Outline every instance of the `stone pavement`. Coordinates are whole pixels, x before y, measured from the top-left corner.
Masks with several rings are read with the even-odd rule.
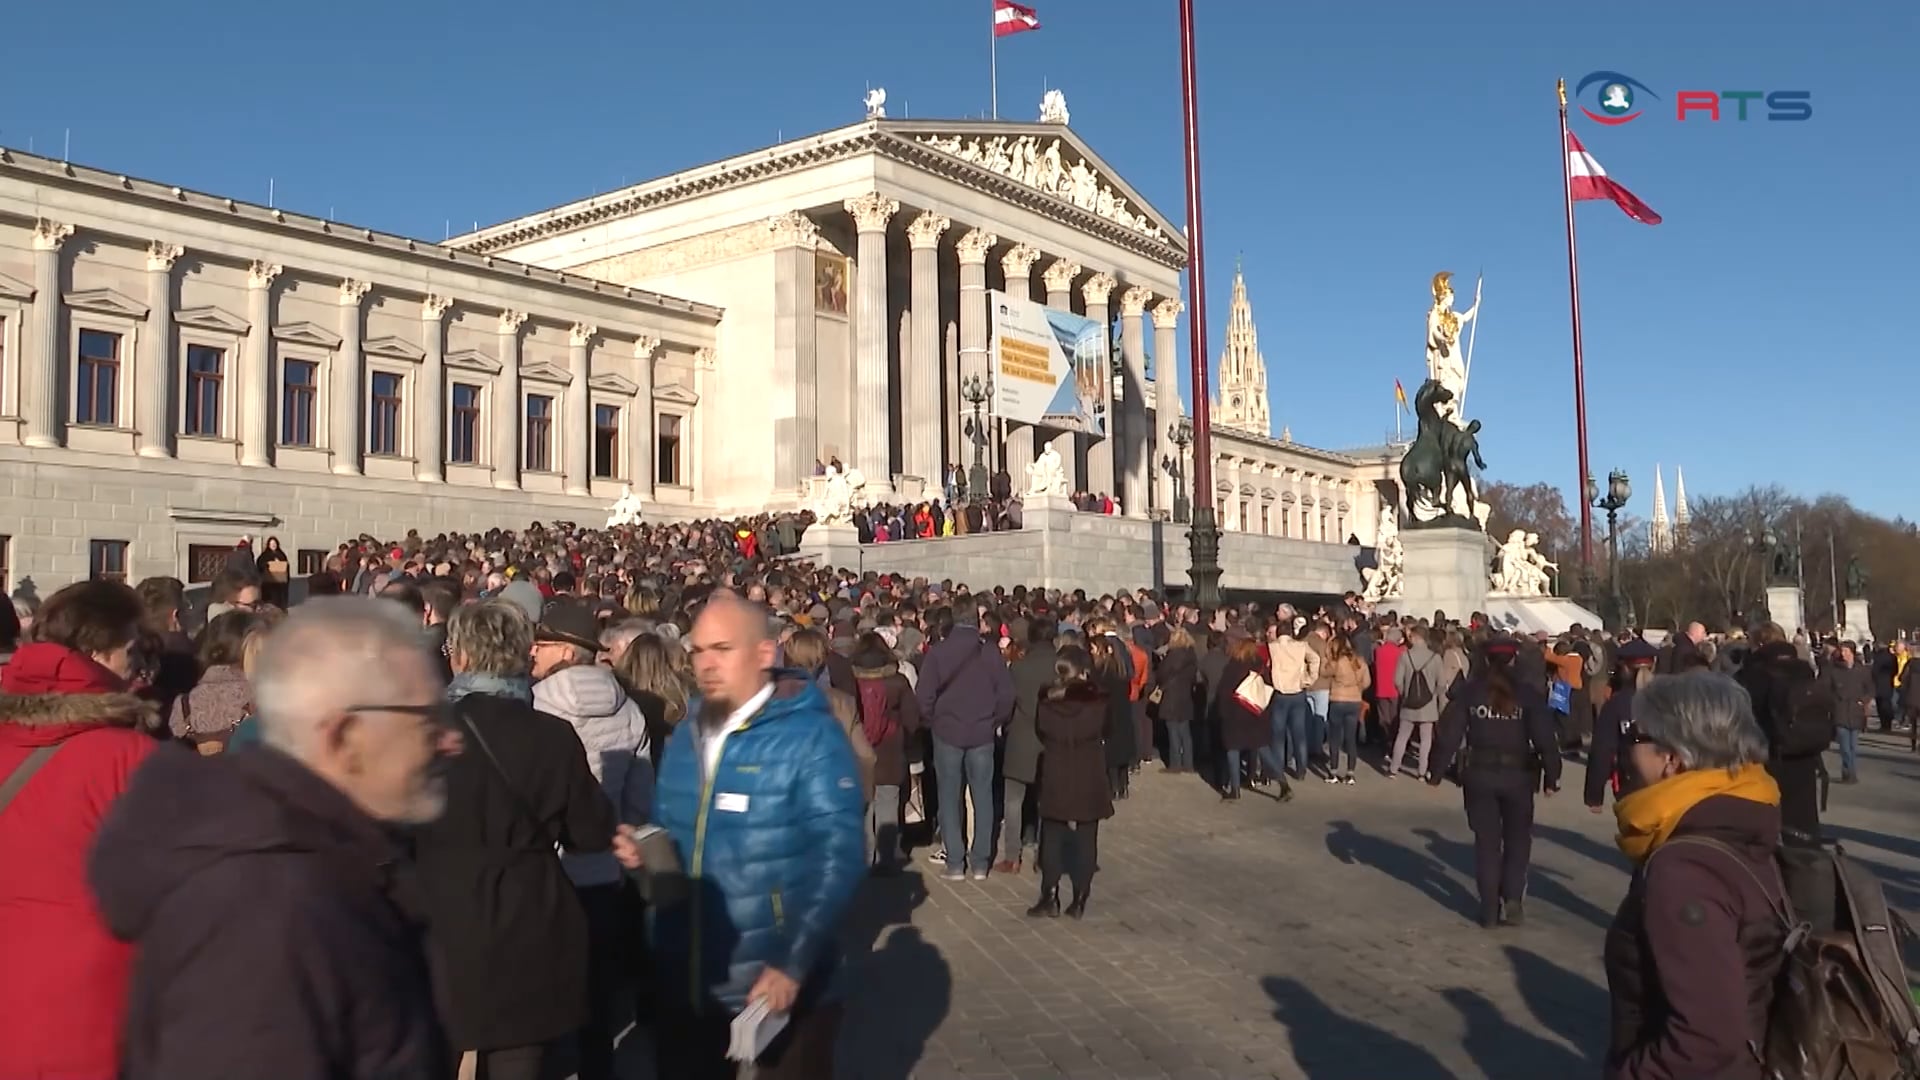
[[[1470,841],[1458,790],[1365,772],[1354,789],[1309,782],[1287,806],[1248,791],[1238,804],[1224,804],[1197,779],[1148,773],[1101,832],[1101,869],[1085,921],[1026,919],[1038,889],[1034,875],[945,883],[923,856],[903,879],[873,883],[861,898],[852,945],[861,952],[843,1040],[841,1075],[848,1080],[1273,1077],[1337,1080],[1564,1077],[1596,1076],[1608,1017],[1599,952],[1602,934],[1627,883],[1625,864],[1612,847],[1612,815],[1590,815],[1577,800],[1582,768],[1572,765],[1562,794],[1539,802],[1527,927],[1488,932],[1475,926]],[[1881,874],[1897,907],[1920,913],[1920,838],[1912,824],[1920,761],[1887,736],[1863,739],[1863,784],[1832,788],[1831,831]]]

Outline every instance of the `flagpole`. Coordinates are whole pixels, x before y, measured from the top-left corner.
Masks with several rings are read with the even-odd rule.
[[[1477,272],[1473,310],[1474,318],[1468,328],[1469,336],[1464,358],[1463,385],[1459,402],[1456,403],[1456,415],[1465,418],[1464,402],[1465,395],[1470,386],[1470,379],[1474,344],[1477,334],[1477,328],[1481,321],[1478,309],[1481,304],[1483,273]]]
[[[1593,586],[1593,549],[1592,508],[1587,496],[1587,486],[1590,470],[1588,453],[1583,353],[1574,210],[1571,188],[1568,133],[1568,107],[1564,78],[1557,80],[1559,129],[1559,152],[1563,169],[1563,197],[1566,227],[1573,354],[1574,401],[1576,416],[1577,455],[1579,472],[1575,489],[1580,506],[1581,544],[1581,565],[1583,592],[1591,594]]]
[[[990,8],[990,77],[991,113],[992,119],[997,120],[997,66],[998,8],[993,0],[988,0]]]

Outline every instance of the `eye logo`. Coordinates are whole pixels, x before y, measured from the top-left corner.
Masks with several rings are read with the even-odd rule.
[[[1641,115],[1635,92],[1646,94],[1650,98],[1657,98],[1656,94],[1642,83],[1628,75],[1610,71],[1596,71],[1582,78],[1576,87],[1575,98],[1583,98],[1590,87],[1594,87],[1598,113],[1581,103],[1581,112],[1595,122],[1606,125],[1618,125],[1628,123]]]

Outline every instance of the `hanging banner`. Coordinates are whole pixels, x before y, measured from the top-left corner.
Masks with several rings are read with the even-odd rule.
[[[1109,412],[1108,392],[1111,380],[1105,345],[1106,328],[1088,318],[995,291],[989,293],[994,416],[1060,431],[1084,432],[1105,437]]]

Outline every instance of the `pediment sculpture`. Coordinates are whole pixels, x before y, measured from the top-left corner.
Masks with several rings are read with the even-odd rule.
[[[1014,137],[996,136],[989,139],[931,136],[920,136],[918,142],[1062,199],[1079,208],[1160,241],[1168,239],[1147,214],[1133,212],[1126,201],[1110,184],[1103,182],[1090,163],[1057,137],[1044,141],[1032,135]],[[1065,123],[1065,105],[1062,97],[1060,122]]]

